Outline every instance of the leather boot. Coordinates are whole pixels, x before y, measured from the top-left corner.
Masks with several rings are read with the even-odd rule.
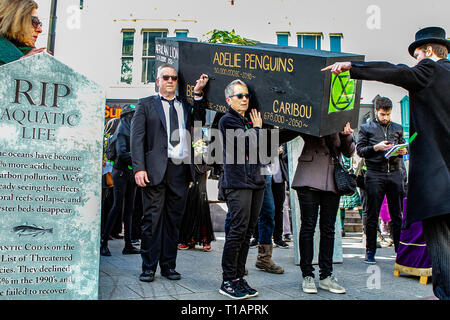
[[[272,244],[259,244],[258,247],[258,253],[257,260],[255,264],[256,267],[262,270],[272,273],[280,274],[284,273],[284,268],[278,265],[271,259],[273,246]]]

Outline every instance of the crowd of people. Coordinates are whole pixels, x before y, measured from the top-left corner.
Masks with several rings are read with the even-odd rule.
[[[391,121],[392,101],[382,96],[375,101],[375,119],[360,126],[357,140],[348,122],[340,131],[322,138],[280,129],[279,141],[282,145],[300,135],[305,142],[292,181],[288,177],[281,148],[269,165],[260,161],[252,162],[251,154],[262,146],[258,136],[265,128],[259,111],[249,108],[250,96],[247,84],[239,79],[230,82],[224,89],[228,110],[216,124],[222,136],[223,162],[219,192],[227,204],[228,211],[225,222],[225,242],[222,255],[223,280],[218,292],[233,299],[244,299],[257,296],[258,292],[245,279],[247,258],[252,239],[258,245],[257,268],[280,275],[284,270],[272,260],[273,243],[285,248],[287,238],[282,239],[283,211],[287,184],[296,191],[300,207],[301,224],[299,236],[300,267],[303,278],[302,290],[307,293],[317,293],[313,263],[314,234],[318,219],[320,231],[319,262],[319,288],[342,295],[346,291],[333,274],[333,258],[336,219],[339,210],[342,216],[350,206],[342,201],[333,173],[341,157],[351,158],[355,153],[365,161],[359,171],[364,173],[360,199],[356,194],[348,195],[356,204],[361,199],[366,239],[365,263],[375,264],[380,210],[386,197],[394,248],[398,254],[401,247],[402,229],[420,221],[432,268],[433,291],[439,299],[450,299],[450,152],[449,128],[450,120],[450,62],[447,58],[450,45],[442,28],[430,27],[416,32],[416,39],[407,50],[417,61],[416,66],[396,65],[385,62],[338,62],[323,69],[338,74],[348,70],[353,79],[375,80],[406,88],[410,97],[411,130],[418,137],[391,157],[386,157],[386,152],[394,146],[405,143],[402,126]],[[201,244],[204,251],[210,251],[214,236],[206,189],[207,167],[194,164],[194,151],[189,130],[194,127],[194,121],[204,122],[207,99],[203,91],[209,80],[208,74],[201,74],[193,88],[194,104],[190,104],[182,97],[176,96],[178,72],[171,64],[158,67],[156,78],[157,94],[139,100],[138,104],[124,106],[120,120],[109,122],[106,128],[107,146],[114,145],[114,152],[104,162],[103,214],[100,254],[109,257],[108,240],[118,238],[124,224],[124,254],[141,254],[142,270],[139,281],[153,282],[158,265],[163,276],[171,280],[181,280],[181,274],[176,271],[177,252]],[[33,46],[42,30],[37,14],[37,4],[31,0],[0,1],[0,65],[44,51]],[[403,156],[409,152],[409,174],[405,174]],[[409,183],[407,195],[405,189],[405,178]],[[243,155],[243,163],[237,160]]]

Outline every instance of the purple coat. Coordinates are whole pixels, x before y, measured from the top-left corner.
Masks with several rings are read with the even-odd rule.
[[[302,153],[298,159],[298,163],[292,184],[292,188],[306,187],[305,186],[324,191],[329,191],[337,193],[336,186],[334,180],[334,164],[324,137],[318,137],[307,135],[301,135],[305,143]],[[352,135],[343,135],[339,133],[330,135],[330,140],[336,155],[340,156],[342,154],[350,159],[355,150],[355,144]]]

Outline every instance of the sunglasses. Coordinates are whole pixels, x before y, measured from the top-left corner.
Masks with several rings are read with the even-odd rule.
[[[237,94],[229,96],[229,98],[231,98],[235,96],[240,100],[244,98],[245,96],[248,100],[250,98],[250,94],[248,93],[244,94],[241,93]]]
[[[39,19],[39,18],[35,16],[31,16],[31,22],[33,27],[35,28],[42,27],[42,23]]]
[[[170,77],[173,81],[177,81],[178,77],[178,76],[163,75],[161,76],[163,80],[168,81]]]

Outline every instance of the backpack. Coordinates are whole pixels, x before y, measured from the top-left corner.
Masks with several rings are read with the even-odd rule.
[[[105,152],[107,159],[111,161],[115,161],[117,157],[116,145],[117,137],[117,131],[119,130],[116,130],[116,132],[108,137],[107,139],[107,143],[106,147]]]

